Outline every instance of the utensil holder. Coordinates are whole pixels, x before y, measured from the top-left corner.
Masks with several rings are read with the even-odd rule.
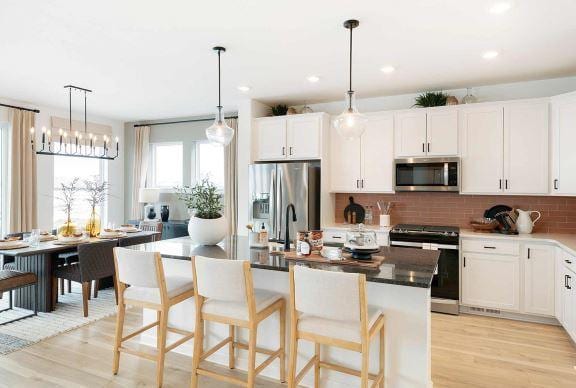
[[[382,214],[380,214],[380,219],[379,217],[380,222],[379,223],[381,227],[389,227],[390,225],[390,215]]]

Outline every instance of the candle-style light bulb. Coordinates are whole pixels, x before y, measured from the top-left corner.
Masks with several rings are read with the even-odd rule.
[[[62,128],[60,128],[59,131],[59,135],[62,136],[64,132]]]
[[[33,127],[30,128],[30,133],[33,135],[35,132],[35,128]]]
[[[42,128],[42,133],[45,134],[46,132],[46,128],[44,125]]]

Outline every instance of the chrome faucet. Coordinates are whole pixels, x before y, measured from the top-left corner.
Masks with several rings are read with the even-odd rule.
[[[295,222],[297,221],[296,213],[294,205],[292,203],[287,206],[286,211],[285,235],[284,244],[284,251],[290,251],[290,240],[289,223],[289,219],[290,209],[292,209],[292,214],[293,216],[292,221]]]

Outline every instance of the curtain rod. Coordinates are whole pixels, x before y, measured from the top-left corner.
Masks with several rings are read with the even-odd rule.
[[[215,119],[211,118],[206,118],[208,119],[196,119],[186,120],[167,122],[154,123],[146,124],[135,124],[134,127],[150,126],[163,125],[175,124],[184,123],[200,122],[207,121],[212,121]],[[239,117],[237,116],[227,116],[229,117],[225,117],[225,119],[236,119]]]
[[[40,110],[36,109],[33,109],[16,106],[7,104],[0,103],[0,106],[4,106],[5,107],[17,109],[26,111],[30,111],[36,113],[40,113]]]

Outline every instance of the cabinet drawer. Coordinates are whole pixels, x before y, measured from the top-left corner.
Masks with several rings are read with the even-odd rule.
[[[344,244],[346,236],[346,231],[342,230],[324,230],[324,242],[331,243],[340,243]]]
[[[490,253],[508,255],[513,255],[517,256],[520,252],[520,248],[519,243],[513,242],[500,241],[490,240],[483,240],[471,239],[469,240],[462,240],[462,250],[465,252]]]
[[[566,268],[576,273],[576,257],[572,255],[565,251],[561,251],[560,256],[561,254],[561,261]]]

